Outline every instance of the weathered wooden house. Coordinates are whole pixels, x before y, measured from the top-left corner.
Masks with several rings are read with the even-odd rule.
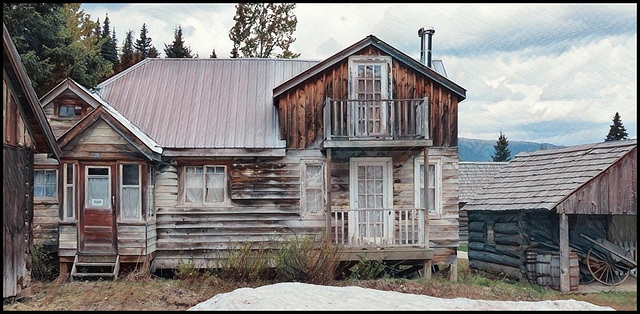
[[[278,59],[147,59],[100,84],[95,94],[68,80],[43,98],[42,103],[62,150],[60,169],[65,193],[56,205],[63,214],[57,228],[59,261],[72,267],[77,255],[109,254],[126,261],[150,260],[155,268],[175,268],[181,259],[190,259],[203,268],[221,256],[217,253],[246,241],[267,245],[292,236],[328,234],[331,240],[342,247],[344,261],[357,261],[360,257],[413,264],[429,275],[433,264],[452,265],[455,280],[456,251],[458,244],[458,166],[457,131],[458,103],[465,99],[465,90],[447,78],[441,62],[423,56],[420,62],[371,35],[323,61]],[[127,123],[141,133],[132,132]]]
[[[468,245],[468,216],[464,206],[468,202],[474,198],[476,193],[480,191],[484,185],[492,179],[508,162],[459,162],[459,218],[460,240],[460,244]]]
[[[46,120],[34,89],[6,27],[3,22],[3,170],[3,298],[17,297],[27,294],[31,276],[31,264],[33,204],[34,186],[40,184],[39,176],[34,183],[34,154],[39,153],[46,154],[54,160],[58,158],[59,152],[54,136]]]
[[[591,267],[588,253],[595,245],[582,235],[592,239],[605,239],[633,253],[637,246],[637,141],[634,139],[581,145],[519,154],[511,161],[465,205],[469,220],[469,263],[472,268],[500,272],[566,292],[576,289],[584,279],[585,266]],[[614,280],[624,272],[615,270],[603,282]],[[616,263],[602,263],[599,267],[617,268]],[[592,269],[593,274],[600,272]]]

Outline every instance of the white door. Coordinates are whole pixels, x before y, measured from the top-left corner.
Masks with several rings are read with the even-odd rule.
[[[387,245],[393,243],[393,228],[394,214],[392,200],[392,175],[391,158],[352,158],[350,164],[350,192],[349,231],[349,240],[351,245],[364,244]]]
[[[389,104],[384,99],[388,99],[389,91],[389,66],[390,62],[387,58],[377,57],[371,58],[351,58],[351,80],[352,84],[350,98],[356,100],[353,107],[355,116],[354,118],[353,133],[356,137],[383,136],[387,134],[387,108]]]

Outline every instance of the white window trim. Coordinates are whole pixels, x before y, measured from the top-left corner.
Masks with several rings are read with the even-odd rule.
[[[443,207],[442,200],[442,158],[429,158],[429,165],[435,165],[435,204],[435,211],[430,211],[428,215],[435,215],[439,218],[442,214]],[[414,203],[417,209],[419,208],[420,200],[420,170],[420,165],[424,165],[424,157],[416,157],[414,160],[414,196],[415,198]]]
[[[227,165],[219,164],[208,164],[206,165],[184,165],[180,167],[182,177],[180,190],[182,194],[181,199],[180,197],[182,203],[181,206],[211,207],[230,207],[230,201],[228,183],[229,170]],[[197,202],[186,202],[186,167],[203,167],[203,181],[206,176],[206,167],[224,167],[224,180],[223,184],[224,190],[223,196],[224,198],[223,202],[219,203],[210,203],[205,201],[206,197],[204,194],[206,189],[206,182],[204,182],[203,189],[203,197],[201,203]]]
[[[145,199],[146,198],[145,206],[146,208],[146,219],[149,221],[156,221],[155,194],[155,167],[152,165],[147,165],[147,180],[146,185],[147,187]]]
[[[383,173],[383,180],[386,184],[386,188],[383,193],[383,206],[390,211],[384,216],[388,219],[385,222],[384,239],[389,243],[394,243],[393,232],[395,217],[395,213],[393,209],[393,168],[392,157],[350,157],[349,181],[350,209],[349,215],[355,214],[356,220],[350,216],[348,225],[350,237],[349,238],[350,243],[358,243],[359,227],[357,221],[357,214],[354,213],[357,208],[357,184],[357,167],[371,165],[384,165],[386,169]],[[361,239],[364,240],[372,240],[370,239]]]
[[[142,165],[135,163],[121,163],[119,166],[119,171],[120,175],[119,186],[120,197],[119,208],[120,214],[119,212],[118,219],[120,221],[127,222],[136,222],[142,220]],[[138,208],[136,212],[136,217],[132,218],[123,218],[122,216],[124,197],[122,197],[124,194],[124,187],[138,187],[137,199],[138,197]],[[124,181],[124,174],[123,169],[124,165],[138,165],[138,182],[137,186],[133,185],[125,185],[123,181]]]
[[[392,84],[392,58],[389,56],[379,56],[357,55],[349,56],[348,62],[349,66],[349,85],[350,83],[349,98],[355,99],[357,91],[357,83],[355,79],[357,76],[357,70],[356,65],[361,64],[384,64],[387,66],[382,68],[385,73],[382,74],[382,85],[387,87],[382,89],[382,99],[389,99],[390,95],[393,95]]]
[[[58,201],[59,183],[59,173],[57,169],[52,169],[41,168],[37,169],[34,169],[33,184],[35,188],[35,172],[42,171],[47,172],[51,172],[51,171],[55,172],[55,188],[54,195],[52,196],[42,196],[36,197],[34,192],[34,197],[33,195],[34,200],[44,201],[48,200],[51,201]]]
[[[72,221],[76,221],[76,190],[76,183],[77,167],[75,163],[63,163],[63,177],[62,181],[63,183],[63,187],[62,210],[62,220],[66,222]],[[67,188],[71,188],[72,199],[71,203],[72,211],[72,215],[67,217],[68,195]],[[72,178],[72,182],[70,183],[67,182],[68,172],[68,165],[71,165],[73,170]]]
[[[301,160],[300,191],[300,216],[303,218],[310,217],[325,216],[325,211],[324,209],[327,203],[326,194],[326,180],[328,180],[326,170],[326,166],[323,160],[316,159],[312,160]],[[312,213],[307,211],[306,204],[306,171],[307,165],[318,165],[322,167],[322,185],[323,205],[322,203],[323,210],[316,213]]]

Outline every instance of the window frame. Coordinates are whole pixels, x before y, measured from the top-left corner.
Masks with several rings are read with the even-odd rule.
[[[118,188],[119,195],[118,209],[118,221],[123,222],[136,222],[141,221],[143,217],[142,213],[143,205],[142,201],[143,187],[143,172],[141,163],[129,162],[123,162],[118,164],[119,177]],[[136,211],[136,217],[123,218],[124,204],[124,189],[127,187],[137,187],[138,191],[137,196],[138,203],[138,207]],[[124,185],[124,165],[134,165],[138,167],[138,185]]]
[[[389,100],[393,94],[392,57],[380,55],[381,56],[363,55],[352,55],[348,59],[349,92],[348,90],[349,99],[358,99],[358,65],[381,65],[381,83],[380,100]],[[362,134],[358,131],[357,126],[353,126],[349,123],[349,134],[356,134],[369,136],[378,136],[387,134],[389,126],[386,122],[389,119],[387,109],[382,107],[380,119],[380,128],[379,132],[370,133],[366,131]],[[356,112],[353,112],[354,116],[353,119],[357,119]]]
[[[76,203],[77,199],[77,180],[78,168],[76,163],[68,162],[70,163],[62,163],[63,167],[63,173],[62,184],[64,188],[62,192],[63,196],[62,197],[61,207],[62,211],[62,221],[69,222],[76,221],[77,217],[76,209],[77,207]],[[72,182],[71,183],[67,182],[67,178],[69,178],[68,170],[70,165],[72,170],[71,178]],[[71,188],[71,202],[68,201],[69,193],[67,188]],[[71,207],[71,216],[67,215],[68,211],[67,211],[69,204]]]
[[[434,172],[435,176],[434,181],[434,196],[435,194],[434,203],[434,211],[429,211],[429,215],[434,215],[438,217],[442,216],[443,209],[442,182],[442,158],[429,158],[428,162],[429,166],[433,165],[435,167]],[[420,177],[420,169],[424,162],[424,157],[416,157],[414,160],[414,188],[415,204],[416,208],[420,208],[421,199],[420,194],[422,187]],[[429,207],[426,205],[425,209]]]
[[[146,184],[145,199],[145,205],[144,203],[145,211],[145,216],[148,221],[156,221],[155,194],[155,168],[153,165],[147,164],[146,180],[147,180]]]
[[[82,116],[84,111],[84,107],[80,105],[76,104],[58,104],[57,109],[57,118],[64,119],[73,119],[73,118]],[[73,108],[73,115],[62,115],[63,108]]]
[[[229,183],[229,166],[226,164],[185,164],[180,166],[180,175],[179,190],[181,194],[179,200],[179,206],[213,207],[230,207],[230,199],[228,181]],[[206,202],[206,168],[210,168],[208,167],[215,168],[220,167],[224,169],[224,177],[223,186],[224,190],[223,195],[224,199],[222,202],[216,203]],[[186,191],[187,185],[187,180],[186,176],[188,167],[203,168],[202,202],[187,202],[187,195]]]
[[[88,165],[84,167],[84,202],[83,206],[86,208],[101,209],[111,209],[113,205],[113,199],[114,195],[112,189],[113,171],[112,166],[102,165]],[[108,194],[111,198],[106,200],[110,203],[107,206],[103,205],[94,205],[90,204],[89,191],[89,184],[90,180],[89,171],[91,169],[108,169],[108,173],[107,177],[108,181]],[[91,175],[96,177],[101,176],[105,176],[103,175]]]
[[[43,201],[58,201],[59,183],[58,169],[48,168],[35,168],[33,172],[33,189],[34,187],[33,198],[34,200]],[[46,172],[53,172],[55,177],[54,182],[55,188],[52,195],[36,196],[35,191],[37,183],[36,182],[36,172],[44,172],[46,177]],[[51,185],[44,182],[44,186]],[[46,192],[46,187],[45,190]]]
[[[325,216],[325,210],[327,202],[326,195],[326,183],[327,177],[325,161],[314,159],[312,160],[301,160],[300,191],[300,217]],[[310,212],[307,207],[307,191],[309,188],[307,185],[307,166],[321,166],[322,180],[320,187],[322,198],[322,203],[321,210],[317,212]],[[310,187],[315,189],[317,187]]]

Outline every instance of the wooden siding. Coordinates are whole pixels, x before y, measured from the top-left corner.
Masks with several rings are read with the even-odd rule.
[[[29,286],[31,273],[30,250],[32,242],[31,226],[33,183],[33,152],[30,148],[9,146],[5,144],[3,148],[3,298],[16,296]]]
[[[7,145],[22,146],[36,150],[35,149],[35,142],[28,130],[24,117],[19,109],[13,94],[6,80],[3,79],[3,136],[4,140],[2,144]]]
[[[76,221],[71,223],[60,223],[59,230],[59,241],[58,255],[61,257],[73,257],[77,252],[77,244],[78,246],[77,237],[77,231],[78,227]]]
[[[74,137],[68,144],[62,147],[66,158],[107,160],[136,160],[144,157],[137,148],[128,141],[110,125],[103,120],[99,119],[93,125]]]
[[[58,239],[59,217],[59,203],[56,201],[40,201],[36,199],[34,203],[33,232],[33,243],[41,245],[46,252],[58,252]]]
[[[622,214],[637,215],[637,145],[634,149],[602,173],[591,180],[574,192],[557,207],[562,210],[567,214]]]
[[[80,120],[90,112],[93,108],[69,89],[56,97],[56,99],[43,107],[44,112],[48,122],[56,138],[58,138],[76,124]],[[58,117],[58,109],[60,105],[70,105],[83,107],[82,108],[81,114],[73,117],[63,118]]]
[[[327,97],[334,99],[349,99],[349,75],[348,58],[344,60],[329,68],[323,72],[280,95],[276,101],[279,109],[279,124],[281,133],[290,148],[297,148],[320,147],[323,136],[323,104]],[[448,90],[401,63],[396,59],[392,60],[392,99],[417,99],[428,97],[430,116],[429,120],[430,136],[435,146],[457,146],[458,128],[458,97]],[[381,51],[373,47],[368,47],[356,53],[356,55],[384,55]]]

